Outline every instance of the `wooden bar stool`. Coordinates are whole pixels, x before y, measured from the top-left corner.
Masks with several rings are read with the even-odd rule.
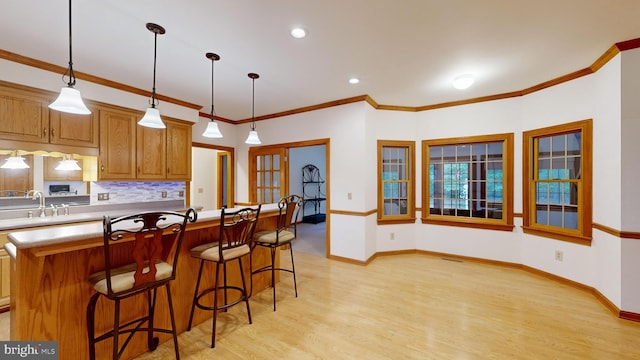
[[[280,199],[278,204],[279,210],[276,229],[259,231],[254,234],[254,245],[269,248],[271,260],[271,264],[252,271],[252,275],[266,271],[271,271],[271,284],[273,291],[273,308],[276,312],[276,294],[275,271],[282,271],[292,273],[293,275],[295,295],[297,298],[297,287],[293,252],[291,244],[296,237],[296,227],[303,199],[298,195],[289,195]],[[288,245],[291,257],[291,268],[276,267],[275,262],[276,250]]]
[[[219,234],[217,241],[200,245],[191,249],[191,256],[200,260],[200,265],[187,330],[191,329],[195,308],[213,311],[213,318],[211,348],[215,348],[215,339],[217,315],[219,310],[225,310],[232,306],[245,301],[249,323],[252,324],[247,288],[242,265],[242,258],[251,254],[251,241],[259,216],[261,205],[256,208],[248,207],[233,211],[222,208],[220,219]],[[209,288],[199,291],[204,265],[206,261],[215,263],[215,279],[213,287]],[[227,284],[227,262],[235,260],[238,264],[243,287]],[[209,305],[203,303],[202,298],[212,292],[214,293],[213,303]],[[228,291],[238,292],[239,296],[229,303]],[[223,292],[223,301],[219,305],[218,296],[219,292]],[[219,284],[221,266],[222,270],[223,285]]]
[[[133,336],[138,332],[147,332],[148,349],[152,351],[158,346],[159,339],[153,335],[157,332],[172,334],[176,359],[180,359],[170,287],[170,281],[175,279],[178,256],[187,222],[194,222],[198,219],[196,211],[190,207],[184,214],[175,212],[148,212],[111,219],[108,215],[103,218],[104,260],[104,270],[91,274],[88,280],[96,292],[91,298],[87,307],[87,325],[89,345],[89,359],[96,359],[95,343],[111,338],[113,343],[112,348],[112,359],[119,359]],[[95,316],[96,304],[101,297],[113,301],[115,305],[115,313],[112,329],[98,336],[95,335]],[[147,299],[147,313],[120,325],[120,306],[122,300],[138,295],[146,295]],[[165,286],[172,329],[154,327],[154,318],[157,290]],[[120,348],[119,341],[121,335],[128,335]]]

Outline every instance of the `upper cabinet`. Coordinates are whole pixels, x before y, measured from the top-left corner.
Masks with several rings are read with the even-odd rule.
[[[186,181],[191,179],[191,124],[184,122],[164,118],[167,129],[156,129],[148,128],[137,125],[137,121],[142,114],[123,110],[109,109],[100,109],[100,145],[98,171],[99,180],[167,180]]]
[[[172,180],[191,180],[191,170],[192,138],[192,125],[188,123],[176,121],[168,120],[166,122],[167,162],[167,171],[166,178]]]
[[[54,144],[97,148],[99,143],[99,118],[94,107],[91,114],[85,115],[72,114],[55,111],[50,111],[49,120],[49,143]]]
[[[131,180],[136,178],[136,127],[137,115],[123,110],[111,109],[101,109],[99,113],[100,121],[100,139],[98,173],[98,178],[102,180]]]
[[[16,85],[15,86],[5,83],[0,83],[0,139],[40,143],[98,148],[98,119],[95,114],[83,115],[66,114],[47,108],[52,96],[47,93]]]

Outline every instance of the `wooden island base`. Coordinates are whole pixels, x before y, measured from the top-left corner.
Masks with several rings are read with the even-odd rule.
[[[58,341],[59,360],[75,360],[88,358],[86,319],[86,307],[94,291],[87,282],[89,274],[103,269],[104,260],[102,236],[93,231],[91,236],[80,240],[42,246],[16,249],[16,256],[11,262],[11,298],[10,302],[11,340],[37,341]],[[170,284],[178,334],[186,331],[198,270],[199,262],[191,257],[189,250],[198,245],[218,239],[219,219],[205,217],[187,226],[179,256],[176,279]],[[96,334],[102,334],[113,325],[113,302],[100,298],[96,310]],[[121,324],[144,312],[146,296],[139,296],[122,302]],[[160,327],[171,328],[165,295],[162,288],[158,293],[155,321]],[[124,354],[122,359],[130,359],[148,351],[145,333],[135,335]],[[261,211],[258,229],[275,228],[277,212],[268,209]],[[271,286],[268,272],[253,276],[253,294]],[[97,359],[111,359],[112,340],[105,340],[96,346]],[[254,269],[270,263],[268,250],[257,248],[253,255]],[[229,283],[241,285],[237,263],[229,263]],[[212,312],[196,309],[194,317],[194,326],[212,317]],[[213,273],[216,269],[208,263],[205,267],[207,275],[203,277],[203,284],[214,285]],[[120,244],[121,255],[130,252],[132,242]],[[250,279],[250,267],[247,259],[243,264],[246,280]],[[157,334],[161,343],[171,339],[171,334]],[[95,226],[101,232],[101,223],[69,226]],[[120,344],[126,338],[121,337]]]

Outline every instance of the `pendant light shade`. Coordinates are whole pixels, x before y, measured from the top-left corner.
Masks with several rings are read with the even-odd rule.
[[[156,106],[158,102],[156,98],[156,69],[157,47],[157,34],[165,34],[165,30],[162,26],[152,23],[147,23],[146,28],[154,34],[154,56],[153,79],[153,85],[150,103],[151,106],[147,109],[144,116],[138,123],[139,125],[152,128],[164,128],[166,127],[161,118],[160,113]]]
[[[56,167],[55,170],[60,171],[73,171],[82,170],[77,163],[77,160],[72,159],[70,155],[64,155],[63,158]]]
[[[202,136],[210,138],[222,138],[223,136],[218,127],[218,125],[215,121],[214,98],[214,63],[220,59],[220,56],[214,53],[206,53],[206,57],[211,60],[212,71],[211,72],[211,111],[210,116],[211,120],[208,124]]]
[[[29,168],[29,165],[25,162],[24,158],[19,155],[18,151],[14,151],[6,160],[5,162],[0,168],[7,169],[22,169]]]
[[[62,88],[60,94],[54,102],[48,106],[52,109],[63,112],[75,114],[90,114],[91,112],[84,103],[81,97],[79,90],[73,88],[75,87],[76,81],[75,75],[73,70],[72,51],[72,21],[71,0],[69,0],[69,61],[67,70],[63,76],[63,83],[66,74],[69,78],[67,86]]]
[[[255,79],[259,78],[259,75],[256,73],[248,73],[248,77],[252,79],[252,118],[251,129],[247,138],[245,141],[246,144],[255,145],[261,144],[258,134],[256,130],[255,121],[255,114],[254,110],[255,106]]]

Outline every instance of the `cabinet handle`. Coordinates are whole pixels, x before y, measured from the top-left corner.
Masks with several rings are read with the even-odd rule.
[[[167,174],[168,174],[172,173],[170,172],[170,168],[167,168]]]
[[[43,131],[43,136],[45,136],[46,138],[47,134],[47,128],[44,128]]]
[[[55,129],[52,129],[51,132],[51,137],[54,138],[55,138]]]
[[[105,168],[104,164],[102,164],[101,167],[101,172],[104,172]]]
[[[140,174],[141,170],[140,166],[138,166],[137,169],[138,174]]]

